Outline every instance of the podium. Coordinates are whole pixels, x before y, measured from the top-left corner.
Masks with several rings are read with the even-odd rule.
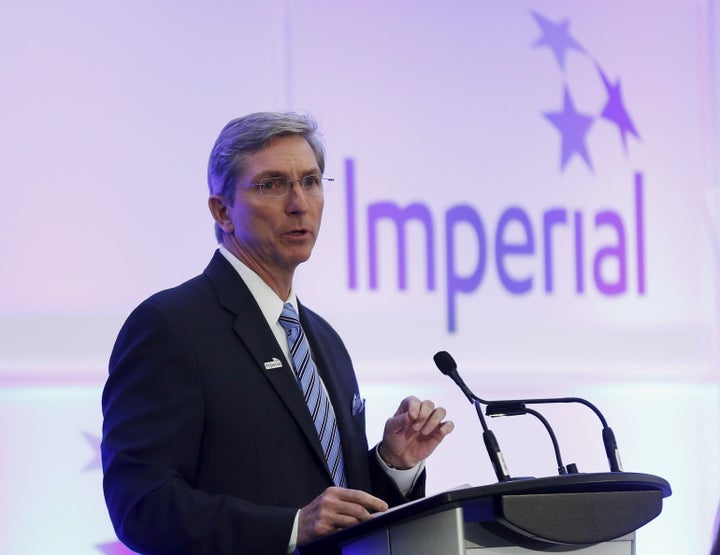
[[[453,490],[427,497],[392,509],[356,526],[342,530],[301,547],[298,552],[302,555],[455,555],[469,553],[483,555],[581,551],[586,555],[633,555],[635,551],[635,531],[661,513],[663,499],[671,494],[670,484],[657,476],[635,473],[612,473],[572,474],[541,478],[517,479],[490,485]]]

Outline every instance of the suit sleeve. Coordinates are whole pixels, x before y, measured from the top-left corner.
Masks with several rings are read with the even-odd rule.
[[[146,302],[133,312],[121,331],[111,356],[109,374],[102,401],[104,415],[102,449],[105,497],[113,524],[119,538],[132,549],[148,555],[215,553],[250,553],[281,555],[286,553],[296,510],[291,508],[258,506],[233,496],[207,493],[191,486],[199,466],[198,456],[203,438],[204,406],[202,383],[192,347],[182,327],[169,311],[151,302]]]

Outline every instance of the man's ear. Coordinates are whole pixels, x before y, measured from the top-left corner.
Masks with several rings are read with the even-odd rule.
[[[208,206],[213,218],[219,227],[226,233],[232,233],[234,230],[234,226],[229,216],[228,205],[226,198],[221,195],[213,194],[208,197]]]

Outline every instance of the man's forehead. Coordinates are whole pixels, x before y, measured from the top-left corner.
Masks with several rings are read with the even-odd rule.
[[[318,163],[315,153],[307,140],[301,135],[279,136],[262,148],[254,152],[242,155],[240,159],[240,165],[246,178],[262,173],[274,173],[281,174],[299,172],[318,171]]]

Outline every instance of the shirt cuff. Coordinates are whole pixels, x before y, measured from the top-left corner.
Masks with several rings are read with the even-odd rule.
[[[425,468],[425,461],[423,460],[413,467],[409,469],[400,469],[392,468],[380,457],[377,444],[374,449],[375,455],[383,470],[396,485],[402,494],[406,496],[413,488],[417,479]]]
[[[296,552],[298,535],[299,519],[300,510],[297,510],[295,517],[293,527],[291,534],[287,553],[292,554]]]

